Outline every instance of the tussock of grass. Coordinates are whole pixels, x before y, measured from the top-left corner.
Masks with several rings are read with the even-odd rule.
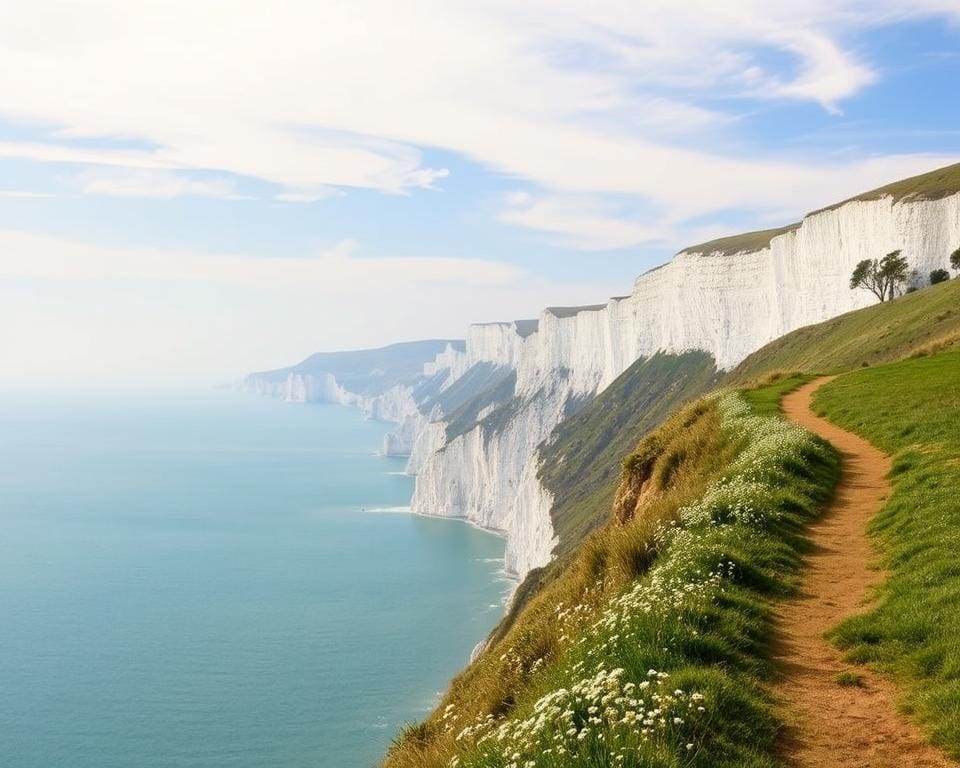
[[[858,371],[842,377],[821,389],[814,403],[830,420],[860,434],[894,456],[892,497],[870,527],[883,550],[890,575],[874,608],[843,623],[832,636],[852,661],[873,663],[905,684],[907,708],[929,729],[937,743],[960,757],[960,352],[949,352]]]
[[[731,393],[685,407],[643,442],[626,462],[615,515],[580,548],[561,575],[530,600],[507,633],[455,680],[440,706],[427,721],[402,733],[386,759],[391,768],[435,768],[452,765],[494,768],[513,766],[684,766],[758,768],[776,764],[773,750],[778,724],[761,683],[767,673],[771,616],[770,601],[791,591],[802,545],[801,530],[831,491],[837,472],[836,456],[827,445],[778,418],[756,416],[742,397]]]
[[[854,671],[845,671],[840,673],[839,673],[834,677],[834,681],[839,685],[843,687],[860,687],[863,683],[863,678],[861,674]]]

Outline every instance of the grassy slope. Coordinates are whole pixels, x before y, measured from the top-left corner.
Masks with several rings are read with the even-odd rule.
[[[875,200],[885,197],[891,197],[895,202],[905,199],[938,199],[960,191],[960,162],[923,174],[898,181],[837,203],[813,213],[836,209],[849,202]]]
[[[736,383],[745,382],[773,371],[803,371],[813,373],[837,372],[897,359],[925,347],[932,350],[960,345],[960,280],[953,280],[903,296],[893,301],[849,313],[819,324],[805,327],[784,336],[751,355],[732,372],[729,381]]]
[[[781,403],[783,396],[797,388],[805,382],[810,380],[812,376],[805,374],[795,374],[782,376],[774,374],[764,386],[743,390],[742,394],[744,398],[758,415],[773,416],[781,414]]]
[[[756,417],[742,398],[730,395],[688,405],[647,438],[626,463],[613,517],[577,551],[562,574],[527,605],[509,632],[455,680],[440,707],[427,721],[404,732],[387,758],[390,768],[422,768],[451,765],[499,768],[534,760],[536,766],[773,766],[776,723],[761,683],[768,670],[769,601],[790,590],[803,542],[798,533],[829,493],[836,476],[836,456],[826,445],[775,417]]]
[[[685,248],[682,252],[727,256],[746,251],[756,251],[768,247],[773,238],[799,228],[799,222],[786,226],[772,229],[749,232],[717,239]]]
[[[815,400],[815,408],[834,422],[860,434],[894,456],[894,495],[871,525],[891,575],[879,594],[879,602],[867,613],[843,623],[834,636],[854,660],[874,662],[906,685],[906,703],[939,743],[960,757],[960,350],[857,371],[841,377],[822,389]]]
[[[713,718],[696,726],[693,754],[677,751],[679,733],[661,733],[645,765],[695,765],[704,760],[702,746],[709,743],[710,764],[767,765],[773,760],[771,739],[775,724],[756,675],[764,671],[766,649],[759,640],[770,633],[766,601],[788,589],[799,545],[798,528],[832,482],[833,460],[821,454],[813,477],[792,475],[800,463],[780,483],[780,500],[797,514],[776,529],[776,540],[762,539],[761,550],[770,545],[779,555],[759,568],[746,567],[748,592],[707,612],[717,623],[688,637],[687,614],[661,616],[650,626],[642,615],[630,630],[644,642],[610,648],[610,636],[590,634],[589,626],[630,589],[651,578],[649,568],[668,563],[667,552],[650,529],[659,521],[670,520],[735,464],[744,447],[708,415],[702,421],[712,429],[688,435],[696,451],[674,450],[679,414],[641,443],[640,455],[656,444],[661,468],[678,462],[682,469],[673,485],[658,492],[643,513],[622,524],[615,517],[557,561],[549,578],[534,579],[501,634],[493,637],[492,647],[454,681],[441,709],[401,736],[386,762],[391,768],[447,765],[454,754],[463,759],[462,765],[497,766],[508,764],[481,743],[479,751],[453,739],[453,728],[488,713],[515,738],[515,725],[532,713],[537,699],[558,686],[569,689],[577,684],[571,675],[584,670],[582,656],[575,662],[563,638],[580,637],[579,645],[600,648],[608,670],[618,664],[636,676],[644,664],[656,665],[664,636],[697,638],[690,655],[670,656],[671,663],[686,665],[674,677],[701,687],[728,712],[739,712],[739,717]],[[765,380],[768,385],[743,397],[755,413],[771,416],[779,411],[779,397],[814,373],[858,369],[850,378],[878,375],[877,392],[884,392],[884,368],[860,368],[912,354],[938,352],[958,344],[960,281],[954,281],[793,333],[756,353],[726,379],[729,384]],[[632,397],[629,389],[581,414],[577,431],[594,436],[584,442],[558,437],[559,455],[570,454],[560,467],[597,460],[598,468],[614,456],[592,448],[607,439],[629,440],[629,431],[609,439],[604,419],[618,398]],[[928,718],[944,721],[943,700],[916,692],[910,702]],[[575,761],[551,757],[547,765],[588,764],[608,765],[607,752],[594,746]],[[702,677],[701,641],[721,655],[716,678]],[[957,357],[943,353],[898,364],[907,367]],[[869,643],[858,643],[855,648],[888,649],[868,633]],[[579,624],[569,626],[569,607],[578,606]],[[798,481],[804,490],[798,507],[791,502]],[[740,563],[745,567],[762,554],[751,550]],[[750,549],[757,532],[736,539]],[[633,473],[644,463],[635,457],[626,464]],[[628,408],[619,418],[640,418]],[[888,646],[902,649],[902,636]],[[954,691],[942,688],[948,704]],[[951,666],[943,674],[944,681],[955,672]],[[924,492],[920,481],[914,484],[916,494]],[[547,747],[544,742],[535,752],[539,757]],[[772,509],[767,499],[758,508]],[[913,665],[902,659],[889,664]],[[945,743],[954,736],[938,735]]]
[[[555,497],[551,514],[555,532],[560,541],[559,553],[570,551],[600,522],[609,514],[619,476],[621,459],[632,451],[639,439],[686,402],[710,390],[716,384],[717,374],[711,355],[701,352],[690,352],[680,355],[659,354],[636,362],[596,398],[556,428],[549,443],[540,451],[543,462],[540,478],[543,484]]]
[[[677,356],[661,355],[635,363],[595,400],[559,426],[542,454],[545,465],[540,478],[556,499],[551,515],[560,541],[559,558],[546,568],[532,571],[518,589],[512,607],[490,637],[496,640],[509,630],[523,606],[567,567],[565,558],[589,532],[605,521],[614,494],[621,457],[646,433],[682,403],[709,390],[716,382],[711,360],[700,352]],[[745,393],[759,414],[778,414],[780,397],[813,374],[839,371],[896,359],[926,347],[933,349],[960,344],[960,280],[954,280],[880,304],[846,314],[826,322],[802,328],[773,342],[749,357],[723,380],[726,385],[740,386],[786,372],[802,374],[780,379],[776,385]]]
[[[559,425],[542,451],[541,483],[554,495],[551,517],[559,542],[554,560],[544,568],[533,569],[516,589],[509,610],[490,635],[489,642],[496,642],[508,632],[528,602],[567,569],[570,557],[585,537],[608,520],[619,479],[622,460],[645,434],[658,426],[680,406],[712,389],[718,376],[712,356],[698,351],[678,355],[660,354],[635,362],[600,395]]]
[[[876,200],[889,196],[895,203],[905,199],[938,199],[960,191],[960,164],[955,164],[920,175],[895,182],[812,212],[808,216],[836,209],[849,202]],[[685,248],[683,252],[706,254],[732,255],[744,251],[755,251],[769,246],[773,238],[799,228],[800,223],[794,223],[783,227],[739,234],[714,240]]]

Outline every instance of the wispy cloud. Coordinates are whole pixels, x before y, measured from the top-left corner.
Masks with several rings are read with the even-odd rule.
[[[186,175],[164,170],[125,168],[97,168],[83,171],[72,179],[82,193],[122,197],[137,197],[159,199],[170,199],[182,196],[197,196],[234,199],[241,199],[233,180],[225,178],[192,178]]]
[[[578,196],[537,197],[525,192],[517,192],[508,196],[498,218],[503,222],[528,228],[551,235],[563,246],[584,250],[602,250],[627,247],[664,240],[668,232],[667,228],[647,225],[623,215],[619,215],[597,199]]]
[[[264,6],[254,0],[236,0],[229,8],[186,0],[170,0],[152,11],[117,0],[78,3],[67,17],[49,0],[36,0],[7,12],[0,33],[0,73],[4,98],[0,111],[10,117],[59,127],[50,142],[0,142],[0,156],[185,172],[201,169],[257,179],[279,186],[279,200],[316,200],[329,188],[370,188],[393,194],[436,186],[448,171],[425,162],[423,152],[433,147],[459,153],[500,172],[529,181],[554,194],[633,194],[671,220],[730,207],[825,203],[821,176],[847,181],[850,190],[930,166],[941,158],[903,156],[827,166],[817,158],[730,157],[715,151],[685,151],[672,137],[701,134],[736,123],[737,116],[704,105],[719,97],[761,101],[808,101],[833,111],[879,78],[876,67],[845,41],[851,31],[908,18],[960,16],[954,4],[925,0],[913,3],[812,0],[808,3],[694,0],[681,4],[529,0],[523,3],[455,3],[432,0],[407,8],[382,0],[359,0],[343,13],[336,6],[302,0],[269,10],[269,37],[261,34]],[[111,149],[113,136],[134,137],[152,150]],[[210,182],[182,182],[177,193],[208,194]],[[142,185],[113,182],[91,185],[123,194]],[[70,139],[101,136],[99,148],[78,148]],[[37,27],[45,30],[26,47],[21,42]]]
[[[0,275],[59,280],[101,281],[118,279],[148,281],[245,283],[263,288],[300,287],[315,296],[342,291],[346,284],[360,291],[373,282],[401,288],[427,284],[440,285],[456,283],[478,287],[505,285],[522,279],[526,273],[519,267],[505,262],[471,259],[428,257],[401,257],[379,258],[361,256],[356,241],[344,240],[329,248],[304,256],[251,257],[231,254],[215,254],[167,249],[102,247],[14,230],[0,230]]]

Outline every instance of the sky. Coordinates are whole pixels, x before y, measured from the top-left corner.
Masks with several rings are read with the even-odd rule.
[[[243,0],[33,0],[6,8],[0,30],[0,383],[227,382],[247,371],[288,365],[316,351],[369,347],[412,338],[462,338],[468,323],[535,316],[546,305],[593,303],[629,292],[634,277],[689,244],[726,234],[790,223],[810,211],[876,186],[960,160],[960,0],[856,1],[559,0],[254,2]]]

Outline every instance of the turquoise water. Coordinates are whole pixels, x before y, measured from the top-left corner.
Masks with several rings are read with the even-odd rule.
[[[501,613],[504,584],[497,579],[503,541],[458,522],[366,511],[407,505],[413,484],[400,473],[404,462],[375,456],[386,426],[363,420],[355,410],[333,406],[296,406],[224,392],[200,397],[63,401],[8,399],[0,407],[0,763],[7,768],[105,768],[327,766],[348,768],[374,764],[401,723],[421,716]]]

